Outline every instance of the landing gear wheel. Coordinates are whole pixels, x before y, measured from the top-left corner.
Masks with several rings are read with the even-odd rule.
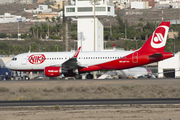
[[[86,79],[93,79],[93,75],[92,74],[88,74],[86,77]]]
[[[25,80],[29,80],[31,79],[27,76],[25,76]]]
[[[75,79],[82,79],[82,76],[80,74],[76,74],[75,77]]]

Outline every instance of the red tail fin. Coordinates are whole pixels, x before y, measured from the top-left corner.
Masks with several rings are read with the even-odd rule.
[[[170,24],[170,22],[162,22],[156,29],[146,42],[139,51],[152,52],[164,52],[165,44],[166,44],[167,36]]]

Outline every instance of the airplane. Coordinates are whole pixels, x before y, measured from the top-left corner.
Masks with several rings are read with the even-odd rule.
[[[80,52],[81,46],[75,53],[73,52],[33,52],[20,54],[15,56],[11,61],[7,62],[5,66],[9,69],[11,70],[18,71],[44,71],[45,75],[48,77],[55,77],[59,76],[63,74],[66,77],[74,77],[78,80],[80,78],[82,73],[88,73],[86,77],[88,79],[93,79],[93,75],[89,72],[103,70],[119,70],[131,68],[140,66],[155,62],[157,62],[168,58],[173,57],[173,53],[168,52],[164,52],[165,44],[166,44],[167,36],[170,24],[170,22],[161,22],[161,23],[156,29],[145,43],[140,49],[132,51],[84,51]]]
[[[147,68],[143,67],[136,67],[132,68],[126,69],[121,70],[109,71],[103,74],[96,79],[106,79],[121,78],[155,78],[155,76],[153,75],[151,70]]]

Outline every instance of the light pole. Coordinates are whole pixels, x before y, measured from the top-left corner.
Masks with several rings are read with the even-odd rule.
[[[43,47],[44,52],[46,52],[46,49]]]
[[[125,39],[127,39],[126,32],[126,21],[125,24]]]
[[[111,21],[110,20],[106,20],[110,22],[110,38],[112,36],[112,32],[111,25]]]
[[[175,35],[174,37],[174,55],[175,53]]]
[[[19,20],[18,22],[18,41],[19,39]]]
[[[57,53],[58,51],[58,45],[56,45],[57,47]]]
[[[78,41],[80,37],[81,42],[80,40],[81,44],[81,52],[83,48],[82,43],[83,39],[84,41],[84,37],[82,32],[78,33],[79,38],[78,36]]]
[[[137,43],[138,39],[137,41],[136,39],[136,51],[138,46]]]
[[[48,22],[48,40],[49,38],[49,20]]]
[[[95,36],[95,0],[94,1],[94,9],[93,7],[94,11],[94,51],[96,51],[95,45],[96,45],[95,41],[96,43]]]
[[[29,45],[29,50],[31,53],[31,44],[35,43],[36,42],[32,42],[28,43]]]

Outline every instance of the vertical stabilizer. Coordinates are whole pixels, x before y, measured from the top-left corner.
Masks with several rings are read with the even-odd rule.
[[[170,24],[170,22],[161,22],[161,23],[156,29],[146,42],[140,49],[139,51],[152,52],[164,52],[165,44],[166,44],[167,36]]]

